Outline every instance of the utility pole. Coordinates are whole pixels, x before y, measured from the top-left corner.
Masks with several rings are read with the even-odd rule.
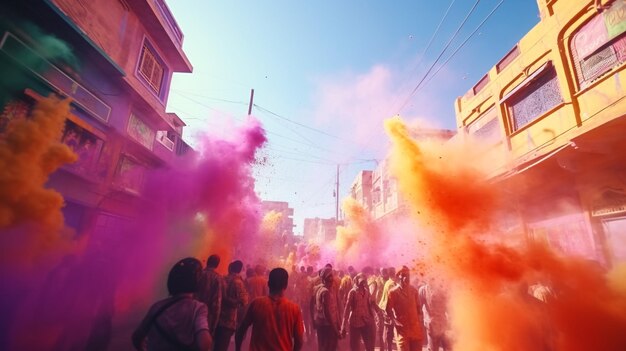
[[[339,164],[337,164],[336,169],[336,187],[335,191],[336,197],[336,221],[338,225],[339,219]]]
[[[248,116],[252,115],[251,114],[253,104],[254,94],[254,89],[251,89],[249,104],[248,111]]]

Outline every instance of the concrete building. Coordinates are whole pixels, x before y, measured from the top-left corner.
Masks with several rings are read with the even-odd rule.
[[[276,230],[279,235],[288,237],[290,241],[293,241],[293,237],[294,235],[293,231],[294,225],[293,219],[294,209],[289,207],[288,202],[274,201],[262,201],[261,204],[262,213],[266,214],[272,211],[282,214],[281,220],[276,229]]]
[[[67,202],[64,211],[67,224],[76,229],[79,234],[84,231],[116,233],[136,211],[146,171],[166,166],[190,147],[181,139],[185,123],[175,114],[165,112],[171,79],[174,72],[191,72],[193,68],[182,49],[183,34],[163,0],[120,0],[98,1],[60,0],[23,0],[4,2],[0,7],[0,68],[3,78],[0,84],[1,127],[14,118],[24,118],[35,101],[52,93],[73,98],[72,111],[67,118],[62,141],[73,149],[79,157],[78,162],[65,166],[51,176],[48,186],[60,191]]]
[[[364,208],[370,211],[372,206],[372,171],[369,170],[359,171],[351,187],[351,197],[361,204]]]
[[[490,178],[510,190],[514,201],[518,203],[519,218],[525,225],[527,239],[544,241],[561,252],[599,261],[609,266],[626,261],[626,140],[626,94],[623,88],[626,83],[626,4],[622,1],[599,1],[606,6],[596,7],[599,2],[574,0],[537,0],[541,19],[467,94],[456,101],[456,119],[459,133],[468,139],[481,140],[485,146],[484,156],[491,161]]]
[[[343,225],[343,221],[337,222],[335,218],[324,219],[322,218],[304,218],[304,227],[303,238],[305,243],[312,242],[321,245],[329,242],[335,240],[337,232],[336,228],[339,225]]]

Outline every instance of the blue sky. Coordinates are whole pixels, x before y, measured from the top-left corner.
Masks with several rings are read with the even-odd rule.
[[[340,164],[340,198],[345,197],[357,172],[363,169],[373,169],[376,163],[368,160],[385,158],[388,142],[383,132],[382,121],[398,113],[406,119],[430,127],[455,129],[454,99],[467,91],[539,21],[536,0],[506,0],[467,44],[414,96],[410,94],[473,6],[476,0],[455,0],[429,50],[424,54],[425,47],[452,1],[448,0],[422,1],[325,0],[311,1],[261,1],[169,0],[168,4],[185,36],[183,47],[194,67],[193,74],[175,74],[172,85],[167,110],[177,112],[187,124],[184,138],[193,144],[195,135],[204,129],[221,135],[245,119],[251,87],[255,89],[253,114],[262,121],[268,133],[269,144],[260,154],[268,160],[255,169],[257,191],[263,200],[288,201],[295,211],[296,232],[300,232],[305,217],[335,217],[334,195],[336,164]],[[440,65],[496,6],[500,0],[481,0],[441,60]]]

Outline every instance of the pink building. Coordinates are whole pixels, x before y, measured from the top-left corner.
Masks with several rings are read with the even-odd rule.
[[[176,114],[164,112],[173,72],[192,72],[192,67],[182,48],[183,34],[163,0],[25,0],[0,4],[0,10],[6,18],[0,25],[0,70],[5,78],[0,87],[0,106],[4,106],[3,121],[13,118],[22,118],[35,101],[53,92],[73,99],[71,115],[67,119],[63,139],[79,156],[79,161],[51,175],[48,186],[61,191],[66,201],[64,212],[67,224],[80,233],[88,229],[115,233],[136,210],[146,172],[154,168],[165,167],[190,148],[182,139],[184,123]]]

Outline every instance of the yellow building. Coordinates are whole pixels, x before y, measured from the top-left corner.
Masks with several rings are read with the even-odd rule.
[[[624,98],[626,86],[626,1],[538,0],[541,21],[469,91],[455,102],[457,129],[466,138],[481,141],[485,146],[484,156],[492,160],[491,178],[504,184],[516,201],[529,238],[548,241],[553,247],[564,252],[597,260],[610,266],[626,260],[626,105]]]

